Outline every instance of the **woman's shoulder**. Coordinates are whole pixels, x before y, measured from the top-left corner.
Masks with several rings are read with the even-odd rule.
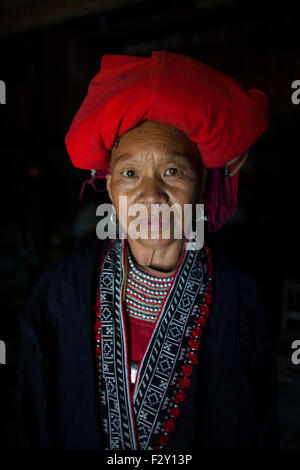
[[[257,332],[262,330],[261,337],[270,329],[271,318],[270,313],[266,311],[262,298],[259,286],[256,281],[246,269],[223,254],[213,253],[214,269],[214,307],[215,317],[219,320],[224,314],[229,325],[241,321],[243,325],[252,325],[251,328]]]
[[[60,311],[62,307],[75,298],[79,299],[89,295],[94,283],[97,270],[101,257],[102,250],[105,250],[105,242],[98,240],[86,243],[71,254],[63,257],[48,267],[42,274],[33,287],[23,308],[21,314],[21,318],[25,316],[32,317],[42,311],[55,316],[56,312]]]
[[[99,240],[95,240],[84,243],[81,247],[77,249],[72,253],[61,258],[55,263],[49,267],[45,275],[51,276],[54,271],[59,271],[68,279],[73,276],[84,275],[84,271],[85,272],[96,269],[97,264],[101,256],[101,252],[105,249],[106,241]]]
[[[217,251],[212,251],[215,279],[215,284],[219,289],[222,288],[240,297],[249,296],[257,299],[259,296],[257,284],[255,280],[249,272],[242,265],[237,262],[233,261],[227,256]]]
[[[42,282],[58,282],[63,280],[67,282],[79,277],[85,278],[87,273],[95,270],[100,259],[101,253],[105,248],[105,241],[100,240],[96,240],[87,242],[70,254],[64,256],[47,268],[41,276],[38,284]]]

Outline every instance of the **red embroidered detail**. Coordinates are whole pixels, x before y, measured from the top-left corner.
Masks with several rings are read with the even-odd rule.
[[[213,288],[212,283],[209,283],[207,292],[212,294],[213,292]]]
[[[175,430],[175,423],[174,419],[167,419],[164,424],[164,430],[167,432],[171,432]]]
[[[198,317],[196,320],[196,324],[199,326],[204,327],[206,325],[206,321],[207,321],[205,316],[201,316],[203,317]]]
[[[180,412],[180,408],[178,405],[177,407],[173,407],[171,408],[169,413],[172,418],[177,419],[179,416]]]
[[[184,366],[183,364],[182,370],[182,374],[185,376],[190,377],[193,371],[193,367],[191,365],[185,364]]]
[[[195,351],[199,348],[200,344],[200,343],[193,338],[190,338],[188,342],[191,349]]]
[[[203,330],[201,328],[197,327],[193,329],[192,332],[192,336],[195,338],[200,337],[202,334]]]
[[[189,361],[193,364],[196,364],[198,361],[197,354],[192,351],[191,350],[188,354],[187,359]]]
[[[178,404],[184,401],[185,397],[185,393],[181,390],[177,390],[175,394],[174,399],[173,401]]]
[[[212,301],[213,297],[211,293],[207,292],[205,295],[204,300],[205,303],[210,304]]]
[[[205,304],[203,304],[200,308],[200,315],[208,316],[210,311],[209,306]],[[197,320],[199,320],[198,318]]]
[[[166,446],[170,438],[170,436],[168,435],[163,434],[159,436],[159,442],[162,446]]]
[[[204,297],[204,301],[199,310],[200,316],[196,318],[194,327],[192,330],[191,336],[188,341],[188,343],[191,349],[187,355],[187,360],[188,364],[184,364],[181,371],[182,375],[179,379],[177,384],[178,388],[174,395],[173,402],[179,406],[171,406],[168,416],[164,424],[164,433],[160,434],[158,438],[159,446],[155,446],[154,449],[162,449],[167,446],[170,436],[167,434],[174,431],[176,426],[176,420],[180,414],[180,405],[185,399],[185,391],[189,386],[191,381],[190,377],[193,371],[193,367],[198,361],[198,357],[195,351],[199,349],[201,335],[204,330],[202,329],[205,325],[210,312],[210,307],[213,297],[213,289],[212,284],[213,274],[211,253],[208,247],[205,246],[207,263],[208,281],[207,291]]]
[[[190,383],[190,378],[186,377],[183,377],[179,379],[178,384],[179,388],[186,389],[189,387]]]

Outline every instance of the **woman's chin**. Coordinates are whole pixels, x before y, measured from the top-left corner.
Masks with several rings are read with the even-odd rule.
[[[162,249],[166,248],[175,241],[179,242],[179,244],[184,241],[184,235],[179,232],[181,236],[175,235],[174,226],[170,229],[167,227],[161,227],[157,228],[153,226],[152,229],[148,228],[148,230],[143,230],[138,233],[134,232],[132,233],[128,229],[127,238],[131,241],[138,242],[142,246],[148,249]]]
[[[137,243],[143,247],[149,249],[163,249],[170,245],[174,240],[175,239],[169,238],[167,239],[165,238],[160,237],[156,239],[154,238],[138,238],[133,241]],[[131,239],[128,237],[130,244]]]

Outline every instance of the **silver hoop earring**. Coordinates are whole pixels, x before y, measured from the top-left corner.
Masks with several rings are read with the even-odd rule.
[[[116,217],[116,213],[113,211],[110,216],[110,220],[113,225],[116,225],[117,223]]]
[[[198,218],[195,218],[195,221],[202,221],[206,222],[208,219],[206,215],[202,215]]]

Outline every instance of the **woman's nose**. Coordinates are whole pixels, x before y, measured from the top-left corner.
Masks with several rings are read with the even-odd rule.
[[[145,178],[140,184],[139,191],[140,189],[139,199],[138,203],[151,204],[160,204],[168,202],[168,196],[164,190],[163,185],[157,178]]]

